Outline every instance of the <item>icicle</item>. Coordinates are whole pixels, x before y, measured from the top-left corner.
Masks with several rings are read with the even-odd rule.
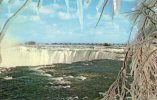
[[[104,3],[104,0],[99,0],[98,5],[97,4],[96,9],[97,13],[99,13],[99,9],[101,8]]]
[[[77,13],[81,27],[81,31],[83,28],[83,11],[82,0],[77,0]]]
[[[43,0],[38,0],[37,8],[39,9],[42,5]]]
[[[70,13],[69,4],[69,0],[65,0],[67,11],[68,16]]]
[[[91,0],[84,0],[84,4],[87,9],[88,7],[91,3]]]
[[[113,16],[115,13],[116,12],[119,10],[120,3],[120,0],[113,0],[113,13],[114,11]]]
[[[43,1],[44,0],[38,0],[37,8],[36,11],[36,15],[39,16],[39,11],[42,5]]]

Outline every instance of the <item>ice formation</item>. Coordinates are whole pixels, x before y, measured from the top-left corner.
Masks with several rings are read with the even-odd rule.
[[[77,0],[77,13],[79,20],[81,28],[82,31],[83,28],[83,7],[82,0]]]
[[[70,0],[65,0],[67,11],[68,16],[70,14],[69,1]]]
[[[113,0],[113,9],[114,13],[112,14],[114,14],[118,11],[120,4],[120,0]]]
[[[98,5],[97,3],[96,10],[98,14],[99,12],[99,11],[104,3],[104,0],[99,0]]]
[[[44,0],[38,0],[37,8],[39,9],[42,5],[43,1]]]

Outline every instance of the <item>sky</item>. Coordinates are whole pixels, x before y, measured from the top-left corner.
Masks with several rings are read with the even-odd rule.
[[[136,0],[121,0],[120,10],[115,15],[113,21],[112,18],[111,2],[112,3],[111,1],[104,12],[101,20],[97,27],[95,27],[99,17],[100,16],[101,8],[97,12],[96,7],[98,4],[98,0],[92,0],[90,4],[87,8],[87,6],[84,2],[84,0],[82,0],[83,8],[83,23],[81,26],[77,11],[77,0],[69,0],[69,14],[67,11],[67,7],[65,3],[65,0],[43,0],[42,5],[38,10],[37,7],[37,0],[33,0],[23,13],[16,17],[14,21],[9,27],[4,38],[5,39],[21,42],[34,41],[41,43],[126,43],[128,39],[130,31],[131,31],[131,23],[130,23],[126,14],[122,14],[123,12],[127,12],[133,10],[136,6]],[[24,2],[24,0],[18,0],[14,3],[12,4],[8,4],[7,1],[9,0],[4,0],[1,7],[0,6],[0,11],[2,14],[0,16],[0,28],[2,28],[4,24],[8,17],[14,13]],[[132,34],[132,38],[134,37]]]

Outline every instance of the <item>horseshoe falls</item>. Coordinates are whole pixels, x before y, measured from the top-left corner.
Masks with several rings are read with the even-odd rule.
[[[7,48],[3,48],[1,51],[2,55],[2,62],[0,66],[3,67],[13,66],[11,67],[20,66],[31,66],[46,65],[50,65],[59,63],[63,63],[67,64],[75,62],[84,61],[88,61],[104,59],[121,60],[122,60],[123,56],[123,48],[117,47],[119,48],[112,47],[96,46],[92,47],[84,46],[46,46],[41,46],[35,45],[31,46],[20,45],[16,46]]]

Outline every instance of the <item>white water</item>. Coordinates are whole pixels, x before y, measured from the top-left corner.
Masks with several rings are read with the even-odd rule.
[[[124,50],[120,49],[116,49],[94,48],[72,48],[65,48],[43,47],[34,47],[18,46],[16,47],[2,49],[2,62],[0,66],[2,67],[6,67],[23,66],[31,66],[44,65],[48,65],[58,63],[69,63],[81,61],[89,61],[99,59],[117,59],[117,57],[121,57],[122,56],[121,54],[117,54],[117,52],[121,52]]]

